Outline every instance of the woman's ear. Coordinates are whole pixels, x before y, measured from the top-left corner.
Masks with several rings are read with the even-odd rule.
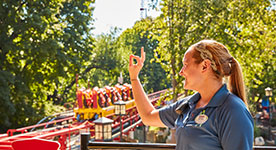
[[[202,72],[204,72],[208,70],[209,68],[210,70],[211,65],[211,61],[207,59],[205,59],[204,61],[203,59],[202,66]]]

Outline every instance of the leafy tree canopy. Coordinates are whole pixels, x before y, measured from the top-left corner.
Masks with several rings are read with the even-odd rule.
[[[146,58],[143,69],[141,70],[140,77],[141,81],[144,85],[145,91],[149,93],[153,92],[154,91],[158,91],[170,87],[170,83],[166,78],[166,73],[159,63],[155,62],[154,55],[158,55],[157,54],[154,50],[158,47],[159,41],[155,39],[152,38],[151,33],[153,32],[151,27],[152,25],[153,19],[151,18],[147,18],[140,21],[137,21],[133,27],[124,31],[120,36],[118,40],[118,44],[120,45],[120,49],[124,49],[126,51],[130,51],[134,54],[140,56],[141,51],[141,47],[144,47],[144,49],[146,53]],[[127,74],[128,76],[128,72],[127,70]],[[129,76],[127,79],[129,80]]]
[[[156,50],[158,54],[156,58],[165,70],[171,72],[168,75],[168,79],[172,79],[172,83],[174,92],[174,99],[176,99],[178,93],[183,92],[182,83],[183,78],[178,75],[178,72],[182,66],[182,59],[185,52],[191,45],[203,39],[214,39],[226,45],[234,57],[238,59],[242,66],[245,78],[245,82],[247,87],[248,96],[256,95],[257,93],[264,94],[264,87],[269,86],[275,89],[275,64],[275,38],[276,33],[275,26],[275,10],[270,10],[270,2],[268,1],[253,0],[249,1],[241,0],[243,1],[203,0],[192,1],[182,0],[164,0],[161,2],[162,8],[162,14],[152,23],[155,29],[152,36],[160,42]]]
[[[95,2],[90,0],[70,1],[65,1],[61,0],[57,1],[40,0],[34,1],[22,0],[24,1],[8,0],[4,0],[0,2],[0,33],[1,37],[0,44],[0,81],[1,85],[0,100],[0,119],[1,130],[8,128],[14,128],[24,124],[31,124],[43,115],[46,110],[44,110],[47,99],[57,101],[58,94],[62,94],[63,89],[68,82],[67,80],[73,78],[75,74],[81,71],[84,64],[88,59],[93,48],[93,39],[89,34],[92,29],[91,24],[93,23],[92,14],[93,9],[92,4]]]

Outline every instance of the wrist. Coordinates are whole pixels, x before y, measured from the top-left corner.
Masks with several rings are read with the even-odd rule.
[[[130,79],[132,83],[134,81],[139,81],[139,78],[132,78]]]

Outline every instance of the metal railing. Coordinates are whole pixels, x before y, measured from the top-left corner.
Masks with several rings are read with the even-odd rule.
[[[157,149],[168,150],[175,149],[176,145],[174,144],[156,143],[136,143],[118,142],[89,142],[87,146],[88,149]]]
[[[85,134],[81,134],[81,150],[98,149],[117,149],[115,150],[122,149],[162,149],[171,150],[176,148],[176,144],[172,144],[156,143],[136,143],[118,142],[94,142],[89,141],[90,136],[89,135],[84,133]],[[255,146],[254,145],[253,150],[276,150],[276,146]]]

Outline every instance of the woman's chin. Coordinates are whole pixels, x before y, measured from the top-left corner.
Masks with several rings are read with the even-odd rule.
[[[188,90],[189,88],[190,87],[186,84],[184,84],[184,89]]]
[[[193,90],[193,88],[188,84],[184,84],[184,89],[187,90]]]

